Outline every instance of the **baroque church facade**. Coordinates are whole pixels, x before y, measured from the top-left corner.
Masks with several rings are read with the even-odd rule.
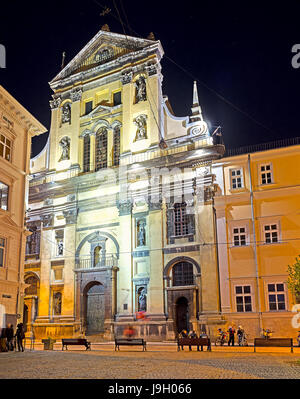
[[[161,61],[163,54],[161,43],[152,36],[143,39],[112,33],[105,25],[96,35],[58,74],[49,84],[54,93],[51,102],[51,128],[46,146],[31,162],[31,171],[27,217],[27,227],[32,234],[27,238],[25,268],[25,297],[27,330],[34,328],[36,338],[79,336],[83,334],[98,334],[109,340],[120,334],[129,323],[135,326],[138,335],[150,340],[172,340],[181,329],[193,329],[210,333],[223,321],[220,311],[218,260],[215,246],[202,244],[215,241],[215,228],[216,218],[213,205],[215,186],[212,173],[212,162],[222,157],[225,146],[214,141],[203,118],[195,83],[191,116],[176,117],[162,89]],[[136,315],[144,311],[147,317],[141,321]]]

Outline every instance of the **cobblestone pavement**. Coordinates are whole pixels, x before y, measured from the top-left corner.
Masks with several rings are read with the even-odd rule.
[[[267,352],[253,353],[253,348],[246,348],[242,351],[237,348],[223,348],[219,350],[213,347],[213,352],[182,351],[178,352],[175,345],[149,345],[147,352],[143,352],[138,348],[122,347],[120,351],[115,352],[112,345],[93,345],[92,351],[86,351],[79,347],[66,351],[61,351],[61,346],[57,345],[54,351],[43,351],[41,346],[37,345],[34,351],[0,353],[0,379],[50,379],[124,379],[185,379],[189,378],[196,379],[300,379],[300,367],[295,362],[300,359],[300,351],[293,354],[286,352]]]

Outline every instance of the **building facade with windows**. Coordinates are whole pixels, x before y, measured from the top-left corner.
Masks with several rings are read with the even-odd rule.
[[[11,323],[16,327],[17,320],[22,322],[23,316],[24,287],[24,266],[25,244],[26,237],[30,233],[26,230],[24,220],[27,203],[26,196],[28,192],[28,179],[32,137],[44,133],[47,129],[41,124],[0,85],[0,318],[1,327]]]
[[[299,211],[300,195],[300,176],[299,172],[300,152],[299,140],[276,142],[272,145],[263,145],[241,150],[214,162],[213,169],[217,191],[213,201],[216,212],[216,232],[219,264],[221,312],[229,324],[242,325],[252,338],[258,335],[263,328],[274,331],[274,336],[285,337],[297,337],[297,329],[293,328],[292,319],[298,314],[292,310],[295,301],[287,287],[287,267],[295,262],[295,258],[299,255],[300,233],[300,215]]]
[[[196,84],[191,92],[191,116],[175,117],[166,96],[162,94],[162,76],[160,63],[163,53],[161,43],[152,38],[142,39],[116,34],[104,27],[50,83],[53,92],[51,128],[48,143],[42,152],[31,160],[31,175],[29,199],[28,228],[33,232],[27,241],[25,267],[25,281],[29,284],[28,291],[38,299],[33,303],[29,296],[27,305],[34,316],[33,325],[36,337],[63,337],[78,336],[83,333],[100,335],[108,339],[121,334],[128,323],[134,324],[139,336],[144,336],[149,340],[174,339],[178,331],[193,328],[198,331],[213,329],[222,320],[219,310],[217,254],[214,246],[199,247],[202,241],[210,242],[214,240],[213,184],[211,171],[212,161],[221,157],[225,146],[213,142],[199,104]],[[137,312],[146,312],[147,318],[142,320],[137,317]]]

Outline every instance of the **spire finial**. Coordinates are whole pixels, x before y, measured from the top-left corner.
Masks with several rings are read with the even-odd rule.
[[[191,109],[192,111],[192,116],[193,120],[203,120],[201,108],[199,102],[197,86],[197,82],[195,81],[194,80],[193,93],[193,104]]]
[[[110,28],[109,28],[108,24],[104,24],[101,28],[102,31],[105,31],[110,32]]]

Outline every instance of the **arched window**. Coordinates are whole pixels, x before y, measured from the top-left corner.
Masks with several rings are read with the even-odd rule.
[[[176,264],[175,264],[172,270],[172,275],[173,279],[172,280],[173,286],[179,286],[194,285],[193,266],[191,263],[187,262],[180,262]]]
[[[118,166],[120,162],[120,128],[121,127],[117,126],[114,128],[113,139],[113,164],[114,166]]]
[[[38,278],[35,276],[31,275],[25,278],[25,282],[26,284],[30,284],[30,286],[25,289],[25,295],[37,295],[38,293]]]
[[[186,203],[176,203],[174,206],[174,222],[175,226],[174,233],[175,231],[175,236],[180,236],[187,235],[188,233],[188,222],[186,212]]]
[[[83,171],[85,172],[89,172],[90,170],[90,137],[89,135],[85,135],[84,138],[84,142],[83,159]]]
[[[102,169],[107,167],[107,129],[104,127],[102,127],[97,131],[96,136],[96,145],[95,152],[96,150],[95,157],[95,171]]]

